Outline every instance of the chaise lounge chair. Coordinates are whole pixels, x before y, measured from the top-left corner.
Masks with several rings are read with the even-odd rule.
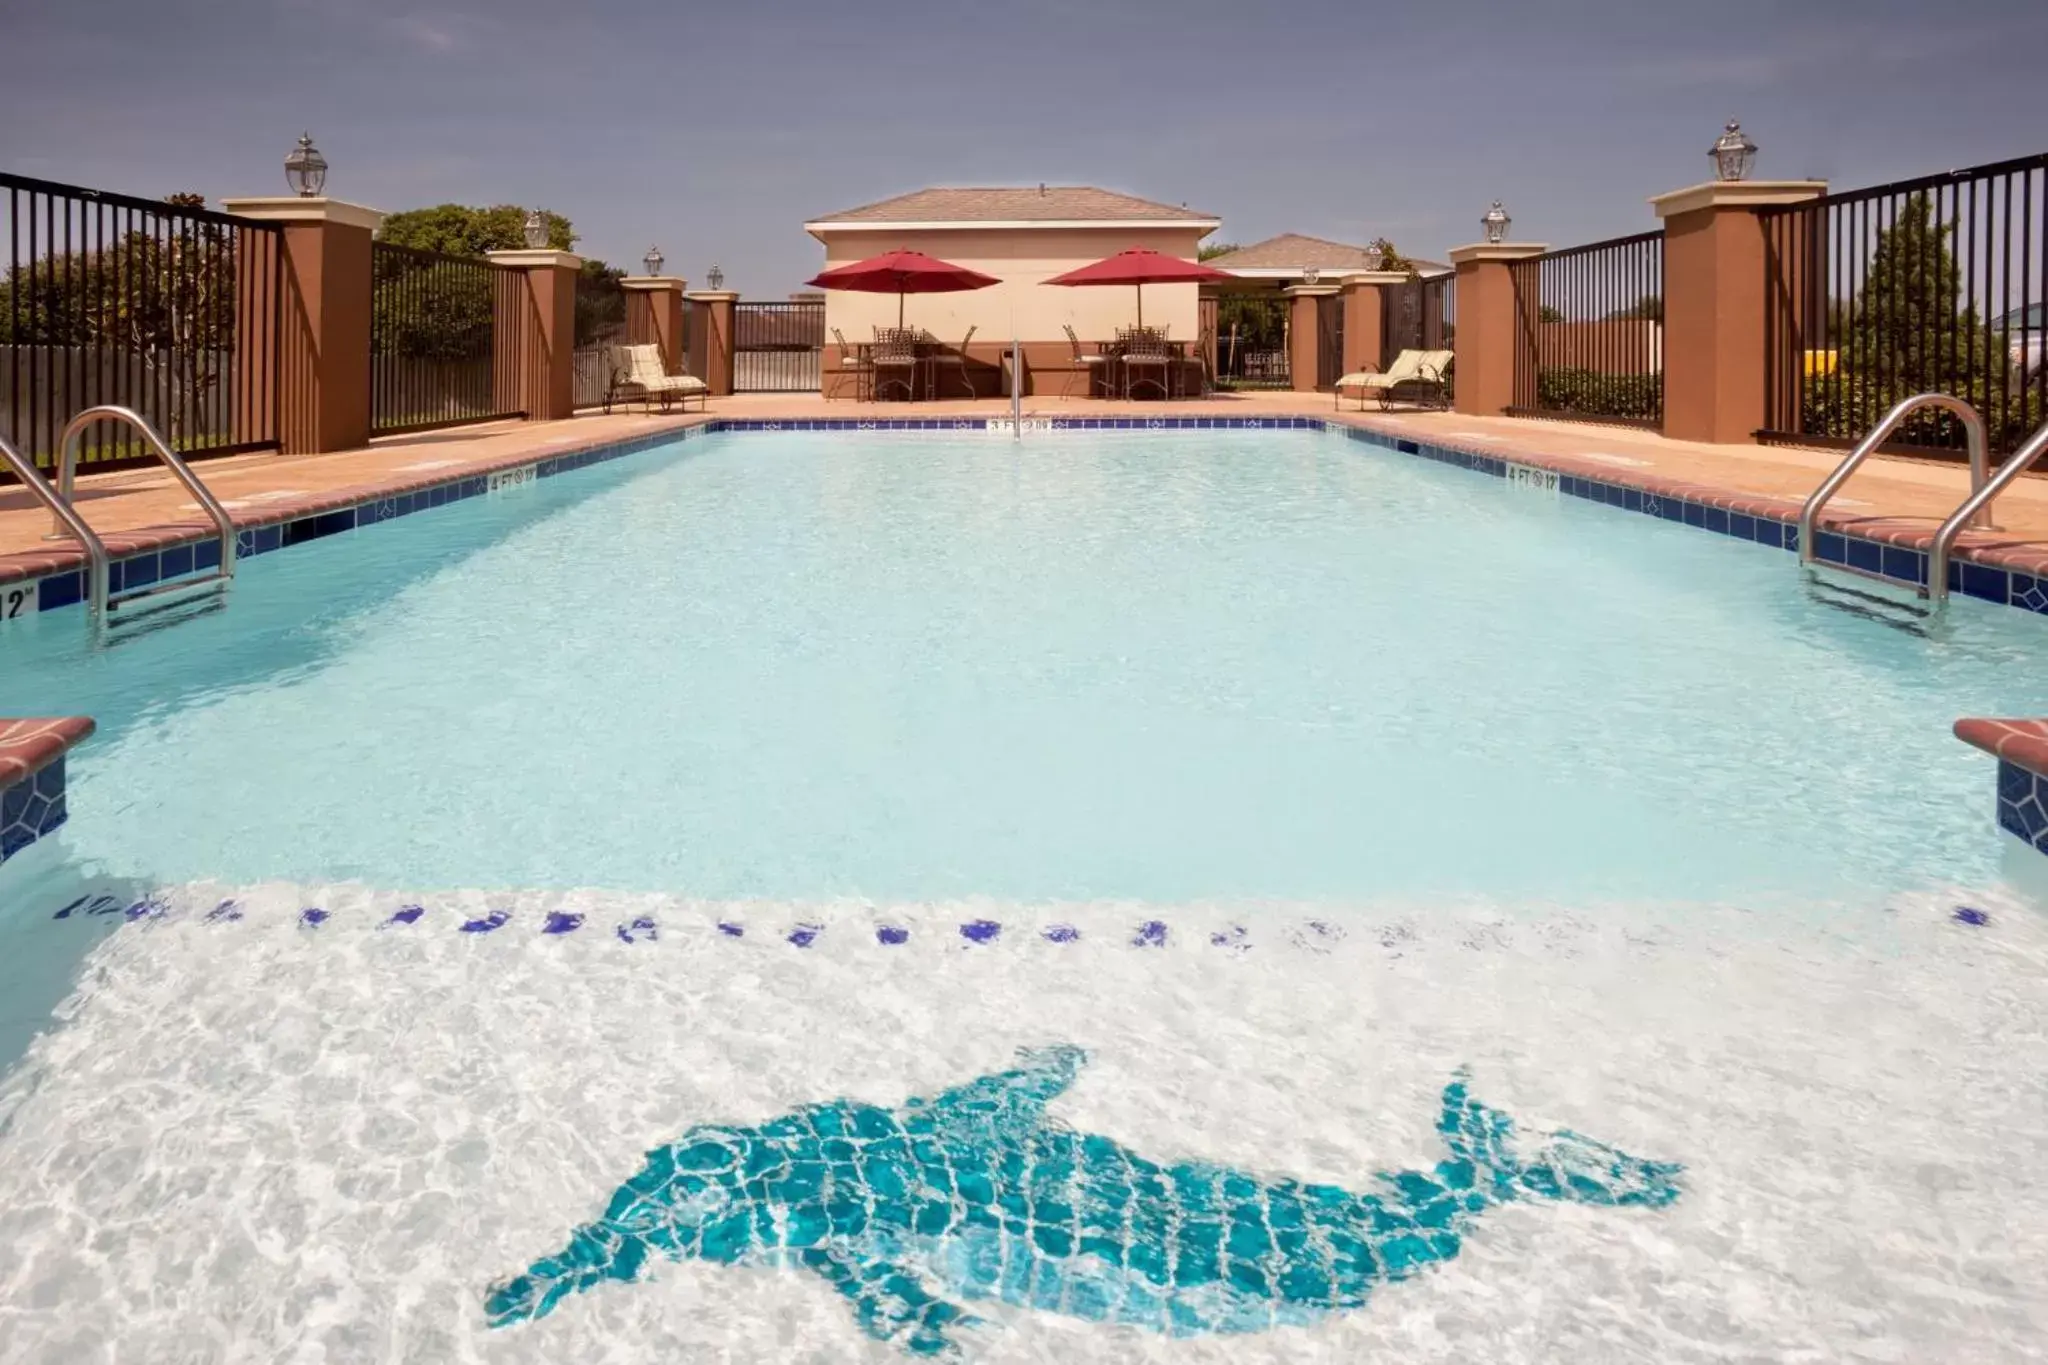
[[[1357,389],[1361,412],[1369,394],[1377,396],[1382,410],[1390,409],[1395,401],[1403,399],[1438,408],[1448,407],[1448,389],[1446,380],[1455,353],[1449,350],[1403,350],[1385,371],[1366,370],[1343,375],[1335,384],[1336,406],[1341,406],[1341,394],[1347,389]]]
[[[617,345],[612,348],[611,376],[604,407],[608,414],[615,398],[640,398],[651,407],[657,400],[665,413],[672,401],[680,400],[687,411],[687,402],[695,396],[703,407],[708,407],[709,387],[704,381],[693,376],[667,374],[658,344]]]

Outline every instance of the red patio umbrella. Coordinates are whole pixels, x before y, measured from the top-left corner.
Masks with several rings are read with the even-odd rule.
[[[859,292],[894,293],[899,294],[899,328],[903,323],[903,296],[910,293],[965,292],[1000,284],[1000,279],[914,251],[899,250],[825,271],[807,283],[818,288]]]
[[[1171,256],[1146,248],[1133,248],[1043,281],[1047,285],[1079,286],[1133,285],[1137,287],[1137,322],[1142,327],[1142,286],[1147,283],[1231,281],[1235,276],[1200,263]]]

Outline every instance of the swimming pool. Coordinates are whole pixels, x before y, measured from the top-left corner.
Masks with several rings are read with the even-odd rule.
[[[8,637],[7,711],[93,714],[101,735],[71,757],[72,824],[0,869],[10,1055],[71,995],[0,1091],[1,1202],[27,1255],[0,1286],[24,1359],[73,1359],[103,1342],[272,1359],[315,1341],[345,1359],[640,1359],[656,1342],[746,1359],[898,1359],[936,1341],[980,1359],[1352,1359],[1375,1348],[1423,1359],[1848,1354],[2020,1359],[2042,1330],[2047,1208],[2027,1170],[2048,1151],[2039,903],[1991,822],[1983,760],[1947,736],[1958,714],[2038,714],[2043,621],[1961,599],[1937,629],[1807,589],[1785,555],[1312,431],[709,436],[249,561],[228,610],[92,653],[72,613],[45,613]],[[935,1231],[873,1174],[831,1254],[791,1241],[813,1199],[692,1187],[690,1247],[598,1238],[623,1271],[530,1315],[485,1306],[576,1240],[657,1143],[803,1167],[775,1116],[874,1125],[884,1145],[977,1084],[1025,1097],[944,1132],[947,1208]],[[1600,1165],[1609,1149],[1683,1173],[1586,1199],[1502,1198],[1429,1226],[1462,1173]],[[1427,1256],[1372,1242],[1365,1261],[1337,1253],[1385,1211],[1301,1195],[1404,1169]],[[1459,1072],[1551,1165],[1480,1161],[1438,1132]],[[1176,1275],[1197,1228],[1253,1227],[1250,1250]],[[964,1192],[962,1170],[1056,1167],[1044,1213],[1027,1178]],[[1173,1229],[1166,1291],[1145,1273],[1145,1210]],[[1091,1204],[1088,1153],[1110,1151],[1129,1188]],[[1090,1208],[1115,1212],[1105,1254],[1078,1252]],[[708,1200],[750,1230],[712,1247]]]

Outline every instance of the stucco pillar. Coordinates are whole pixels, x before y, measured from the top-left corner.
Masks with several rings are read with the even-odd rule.
[[[281,452],[292,454],[354,449],[368,444],[371,421],[370,350],[372,238],[384,215],[380,211],[327,198],[264,197],[223,200],[228,213],[282,225],[278,329],[272,348],[251,347],[237,357],[241,393],[270,393],[276,393],[276,429]]]
[[[704,371],[698,376],[704,380],[712,397],[730,396],[734,385],[733,334],[734,306],[740,295],[731,291],[692,291],[686,296],[692,304],[703,311],[703,353],[700,363]]]
[[[630,344],[657,344],[660,348],[666,374],[681,374],[685,343],[683,332],[683,297],[686,283],[681,277],[625,277],[621,282],[626,302],[626,341]]]
[[[1547,245],[1523,243],[1483,243],[1454,248],[1448,255],[1456,268],[1457,325],[1453,340],[1455,371],[1455,411],[1475,415],[1500,415],[1513,401],[1516,340],[1519,328],[1534,326],[1537,300],[1523,300],[1527,318],[1520,317],[1510,268],[1512,263],[1545,253]]]
[[[1321,299],[1337,296],[1340,286],[1335,284],[1289,286],[1282,291],[1290,300],[1289,325],[1289,361],[1291,388],[1298,392],[1313,392],[1317,390],[1319,350],[1319,327],[1318,312]]]
[[[1392,304],[1391,290],[1407,282],[1410,277],[1405,271],[1361,272],[1347,277],[1342,287],[1345,303],[1343,365],[1344,374],[1383,369],[1391,357],[1384,354],[1386,311]]]
[[[1700,184],[1651,199],[1664,228],[1663,368],[1665,436],[1715,443],[1748,442],[1766,424],[1766,312],[1768,273],[1764,229],[1755,211],[1762,206],[1802,202],[1826,194],[1825,181],[1737,181]],[[1805,254],[1794,248],[1795,261]],[[1796,279],[1789,287],[1806,287]]]
[[[575,287],[583,259],[569,252],[541,248],[486,252],[493,265],[523,276],[523,288],[496,289],[496,352],[501,406],[516,407],[529,420],[559,420],[574,414]]]

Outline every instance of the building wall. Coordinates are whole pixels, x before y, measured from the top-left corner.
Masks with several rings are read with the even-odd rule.
[[[896,249],[914,250],[997,277],[1003,283],[980,291],[908,296],[904,324],[924,330],[955,347],[970,325],[976,327],[975,350],[1016,337],[1027,342],[1064,342],[1063,324],[1070,324],[1084,343],[1113,339],[1116,329],[1136,322],[1137,292],[1129,287],[1048,287],[1044,280],[1125,249],[1141,246],[1193,261],[1196,257],[1201,229],[1031,229],[907,231],[832,231],[826,244],[826,269]],[[874,327],[897,325],[897,296],[830,291],[826,303],[827,328],[838,328],[848,342],[871,341]],[[1197,285],[1146,285],[1143,299],[1146,324],[1168,326],[1171,338],[1192,341],[1198,336]]]

